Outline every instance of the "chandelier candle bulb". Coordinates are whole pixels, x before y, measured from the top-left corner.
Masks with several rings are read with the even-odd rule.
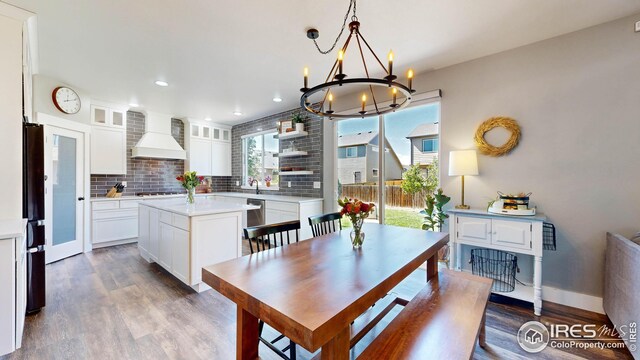
[[[304,87],[305,89],[308,88],[308,75],[309,71],[308,67],[305,67],[304,70]]]
[[[340,50],[338,54],[338,72],[341,76],[343,72],[343,62],[344,54],[343,50]]]
[[[333,94],[331,93],[328,94],[329,106],[329,111],[333,111],[332,110]]]
[[[389,59],[388,65],[388,69],[390,77],[393,73],[393,59],[394,55],[392,51],[390,51],[388,55],[388,61]]]
[[[363,94],[361,98],[362,102],[362,112],[365,112],[365,109],[367,97],[366,94]]]
[[[412,90],[412,81],[414,74],[413,70],[411,69],[410,68],[407,75],[408,79],[408,86],[409,90]]]
[[[393,99],[393,104],[396,104],[397,102],[397,90],[395,87],[392,89]]]

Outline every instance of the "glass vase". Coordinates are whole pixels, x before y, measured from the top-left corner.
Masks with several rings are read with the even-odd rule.
[[[194,204],[195,200],[195,188],[189,188],[191,189],[187,189],[187,204],[192,205],[190,204]]]
[[[365,234],[362,230],[363,220],[360,220],[353,223],[353,227],[351,233],[350,231],[350,236],[353,248],[356,249],[361,248],[365,238]]]

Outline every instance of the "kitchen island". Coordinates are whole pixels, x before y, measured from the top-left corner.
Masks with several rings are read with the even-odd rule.
[[[210,287],[203,283],[201,277],[202,267],[242,256],[242,224],[246,211],[259,208],[251,205],[229,203],[203,198],[197,198],[195,204],[187,205],[184,198],[143,201],[139,205],[139,227],[138,246],[141,256],[149,262],[156,262],[180,280],[198,292],[206,291]]]

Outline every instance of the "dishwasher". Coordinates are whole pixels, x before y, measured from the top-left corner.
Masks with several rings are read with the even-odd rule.
[[[261,226],[265,224],[265,202],[264,200],[248,198],[246,203],[249,205],[253,205],[260,206],[260,208],[252,210],[247,210],[247,227]]]

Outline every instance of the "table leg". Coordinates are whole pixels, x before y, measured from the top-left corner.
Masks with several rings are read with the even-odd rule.
[[[534,256],[534,297],[533,301],[534,307],[534,314],[540,317],[542,306],[542,291],[541,287],[542,279],[542,256]]]
[[[435,252],[437,253],[427,260],[427,282],[436,276],[437,276],[438,272],[438,256],[437,252]]]
[[[324,360],[350,360],[350,328],[351,327],[347,326],[337,334],[337,335],[321,348],[321,359]]]
[[[238,306],[237,313],[237,339],[236,358],[239,360],[251,360],[258,359],[259,335],[258,329],[259,323],[258,319],[250,313]]]

